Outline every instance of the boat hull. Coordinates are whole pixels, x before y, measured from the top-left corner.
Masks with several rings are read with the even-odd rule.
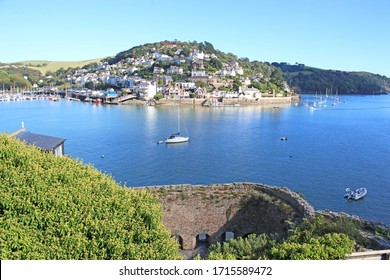
[[[166,139],[165,143],[167,144],[171,144],[182,143],[187,142],[189,141],[189,137],[175,136],[176,137]]]
[[[345,197],[349,199],[347,200],[359,200],[363,198],[367,193],[367,189],[365,188],[360,188],[353,191],[351,191],[346,194]]]

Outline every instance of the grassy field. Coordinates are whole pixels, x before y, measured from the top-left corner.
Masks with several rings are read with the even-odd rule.
[[[70,67],[76,68],[74,67],[83,67],[83,66],[93,62],[98,62],[102,59],[99,58],[97,59],[88,60],[82,61],[46,61],[42,60],[24,61],[12,63],[9,63],[9,65],[15,65],[26,66],[30,68],[38,70],[44,74],[48,71],[52,71],[53,72],[61,68],[62,66],[65,70],[66,69]]]

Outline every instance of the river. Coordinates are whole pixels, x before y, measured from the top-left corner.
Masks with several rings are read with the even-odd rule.
[[[380,221],[390,225],[390,95],[340,95],[340,103],[334,106],[330,104],[320,110],[309,110],[304,106],[304,102],[312,102],[315,97],[310,95],[302,95],[302,102],[298,104],[269,107],[229,107],[213,108],[186,106],[180,106],[181,133],[190,135],[190,143],[170,145],[156,143],[177,131],[177,106],[135,106],[95,105],[88,103],[63,100],[56,102],[45,100],[0,102],[0,131],[11,133],[20,128],[22,120],[27,130],[36,133],[65,138],[65,153],[85,163],[90,163],[103,172],[112,175],[117,182],[128,187],[175,184],[199,184],[226,183],[243,181],[264,183],[269,185],[287,187],[302,194],[317,210],[324,209],[362,216],[367,219]],[[367,187],[369,193],[360,201],[349,202],[343,196],[347,187],[354,189],[363,186]],[[284,142],[280,137],[288,137]]]

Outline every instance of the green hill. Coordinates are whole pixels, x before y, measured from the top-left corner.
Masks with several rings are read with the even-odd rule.
[[[154,67],[163,68],[165,72],[171,65],[180,66],[183,70],[183,74],[172,74],[173,81],[184,80],[189,80],[194,65],[188,58],[194,50],[201,51],[208,55],[202,62],[202,66],[208,74],[216,74],[222,69],[229,67],[229,63],[238,63],[243,70],[243,75],[233,77],[229,76],[219,77],[225,85],[225,90],[236,90],[243,85],[241,77],[247,77],[251,79],[251,86],[257,88],[263,92],[270,92],[274,90],[278,92],[284,92],[285,82],[298,93],[323,93],[327,90],[344,94],[377,94],[390,92],[390,78],[375,74],[364,72],[350,72],[334,70],[327,70],[306,66],[302,64],[272,63],[257,61],[251,61],[247,58],[240,58],[231,53],[226,53],[217,49],[209,42],[194,42],[167,41],[149,43],[133,47],[108,58],[80,61],[26,61],[14,63],[0,63],[0,84],[4,84],[5,88],[16,87],[28,87],[42,79],[41,75],[49,75],[53,78],[43,81],[47,84],[62,86],[68,82],[67,77],[73,75],[79,67],[98,74],[100,73],[96,69],[97,62],[106,62],[110,64],[119,64],[124,71],[132,66],[132,60],[142,58],[151,60],[152,54],[159,53],[176,59],[160,60],[154,59],[153,65],[137,64],[138,70],[132,74],[148,79],[152,79]],[[111,75],[118,75],[114,69]],[[27,76],[28,80],[23,79]]]
[[[289,85],[293,87],[298,93],[325,93],[326,90],[336,92],[343,94],[381,94],[390,92],[390,78],[376,74],[365,72],[350,72],[334,70],[326,70],[310,67],[300,64],[291,65],[286,63],[273,63],[274,66],[281,69],[284,77],[287,81]]]
[[[208,74],[216,74],[220,70],[227,67],[232,67],[227,64],[237,62],[244,71],[243,76],[252,78],[254,83],[251,85],[263,91],[283,91],[284,81],[279,69],[268,63],[257,61],[251,61],[247,58],[240,58],[231,53],[226,53],[217,49],[209,42],[202,42],[192,41],[185,42],[174,40],[176,41],[166,41],[144,44],[119,53],[116,56],[102,60],[111,64],[120,63],[125,67],[128,63],[128,59],[136,59],[142,57],[149,57],[154,53],[159,53],[177,59],[182,59],[183,62],[167,61],[157,61],[150,67],[141,66],[141,70],[137,74],[148,78],[152,77],[154,67],[160,67],[166,70],[172,65],[179,65],[185,72],[181,75],[173,76],[174,81],[180,79],[184,80],[190,77],[193,64],[188,58],[193,51],[199,51],[204,53],[205,57],[202,62],[204,69]],[[238,89],[242,84],[238,76],[232,77],[226,76],[221,79],[232,81],[232,89]]]
[[[97,59],[88,60],[82,61],[54,61],[38,60],[24,61],[6,64],[6,66],[23,67],[27,67],[32,69],[37,70],[44,74],[47,72],[54,72],[62,68],[66,69],[71,68],[75,68],[80,67],[80,68],[91,63],[98,62],[102,59],[99,58]]]
[[[142,190],[128,189],[117,185],[112,178],[99,172],[95,169],[66,156],[59,158],[22,143],[3,134],[0,138],[0,253],[1,259],[105,259],[177,259],[177,242],[171,238],[169,232],[162,223],[162,213],[156,197]]]

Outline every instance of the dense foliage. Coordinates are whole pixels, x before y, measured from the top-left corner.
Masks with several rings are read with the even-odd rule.
[[[326,260],[345,259],[346,254],[351,253],[355,243],[354,239],[349,236],[355,234],[355,227],[351,227],[341,228],[338,221],[333,221],[320,217],[306,220],[298,227],[291,231],[290,236],[285,240],[281,240],[274,236],[269,236],[265,234],[256,235],[254,234],[250,235],[246,238],[239,237],[228,241],[224,243],[220,243],[210,246],[207,258],[212,260],[225,259],[229,260],[262,259],[293,260]]]
[[[132,190],[117,185],[113,179],[90,166],[85,165],[66,156],[59,158],[49,153],[45,153],[33,147],[25,145],[17,140],[8,138],[6,134],[0,136],[0,259],[173,259],[177,258],[177,242],[170,237],[170,233],[161,222],[162,212],[155,197],[143,190]]]
[[[4,67],[0,68],[0,81],[1,91],[3,89],[18,88],[16,87],[23,88],[30,88],[32,84],[38,82],[41,77],[41,73],[39,71],[26,67],[16,66],[11,67]]]
[[[336,91],[341,94],[350,94],[354,93],[363,94],[371,94],[386,93],[390,92],[390,78],[376,74],[373,74],[365,72],[351,72],[331,70],[326,70],[310,67],[300,64],[291,65],[286,63],[273,63],[274,66],[279,68],[283,71],[283,75],[289,85],[293,87],[297,92],[306,93],[324,93],[331,90],[335,93]]]

